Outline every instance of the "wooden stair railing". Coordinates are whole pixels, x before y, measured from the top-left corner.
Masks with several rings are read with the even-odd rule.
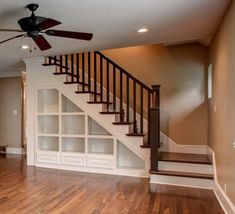
[[[114,114],[119,115],[119,120],[113,123],[115,125],[131,125],[132,130],[127,136],[143,136],[148,132],[148,138],[142,147],[145,148],[151,148],[151,170],[156,170],[158,165],[158,148],[160,144],[160,111],[159,107],[160,103],[159,97],[160,93],[160,86],[156,85],[151,88],[146,85],[110,59],[98,51],[85,53],[69,54],[57,56],[50,56],[45,58],[45,66],[54,65],[56,66],[56,70],[55,75],[66,75],[66,79],[65,84],[77,84],[77,89],[76,93],[90,93],[93,99],[88,102],[89,104],[98,103],[105,104],[106,110],[99,113],[104,114]]]

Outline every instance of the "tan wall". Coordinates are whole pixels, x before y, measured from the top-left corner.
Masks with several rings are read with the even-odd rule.
[[[146,84],[150,86],[153,84],[161,84],[161,130],[179,144],[207,144],[207,117],[206,86],[207,88],[206,74],[208,62],[208,49],[198,44],[193,44],[191,45],[186,45],[166,47],[159,45],[140,46],[136,47],[108,50],[102,51],[102,53],[124,68]]]
[[[224,185],[227,184],[227,194],[233,202],[235,204],[235,149],[233,149],[232,144],[235,140],[235,41],[235,3],[234,0],[228,12],[225,17],[221,26],[214,39],[210,48],[210,56],[213,67],[213,96],[210,101],[209,110],[209,144],[215,152],[216,158],[218,178],[220,184],[224,189]],[[216,105],[216,112],[213,110]]]
[[[9,78],[0,78],[0,145],[6,145],[10,147],[21,147],[21,81],[20,77],[13,77]],[[17,110],[18,114],[17,115],[13,115],[13,110]]]

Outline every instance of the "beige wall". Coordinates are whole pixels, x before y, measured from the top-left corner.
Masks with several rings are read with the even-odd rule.
[[[6,145],[10,147],[21,147],[21,78],[19,77],[13,77],[9,78],[0,78],[0,145]],[[17,115],[13,115],[13,110],[17,110],[18,114]]]
[[[207,106],[205,89],[207,84],[206,78],[206,74],[208,62],[208,49],[198,44],[194,44],[190,45],[186,45],[166,47],[159,45],[154,45],[133,47],[101,51],[102,53],[124,68],[146,84],[150,86],[153,84],[161,84],[161,130],[179,144],[207,144]]]
[[[219,182],[222,188],[227,184],[227,194],[235,205],[235,149],[233,149],[232,144],[235,140],[235,5],[234,0],[220,27],[215,37],[212,42],[210,49],[210,56],[213,67],[213,96],[210,101],[209,110],[209,144],[215,152],[217,165],[217,170]],[[216,106],[216,113],[214,110]]]

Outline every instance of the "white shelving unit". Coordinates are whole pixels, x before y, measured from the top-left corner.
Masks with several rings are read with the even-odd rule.
[[[37,96],[36,105],[37,103],[36,120],[36,166],[84,171],[100,172],[99,170],[109,171],[106,170],[135,169],[144,169],[144,161],[141,159],[128,149],[123,147],[121,143],[116,140],[110,133],[72,102],[65,96],[55,88],[43,88],[36,91]],[[111,170],[109,174],[113,174]]]

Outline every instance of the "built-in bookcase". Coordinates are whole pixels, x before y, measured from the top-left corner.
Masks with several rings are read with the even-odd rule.
[[[140,168],[144,169],[144,161],[129,150],[121,146],[121,143],[115,138],[95,120],[89,116],[70,100],[56,89],[52,88],[48,88],[44,89],[37,89],[37,100],[36,104],[37,108],[36,118],[36,165],[45,164],[53,164],[60,167],[58,168],[74,167],[78,167],[78,169],[99,169],[112,170],[124,168],[132,169]]]

